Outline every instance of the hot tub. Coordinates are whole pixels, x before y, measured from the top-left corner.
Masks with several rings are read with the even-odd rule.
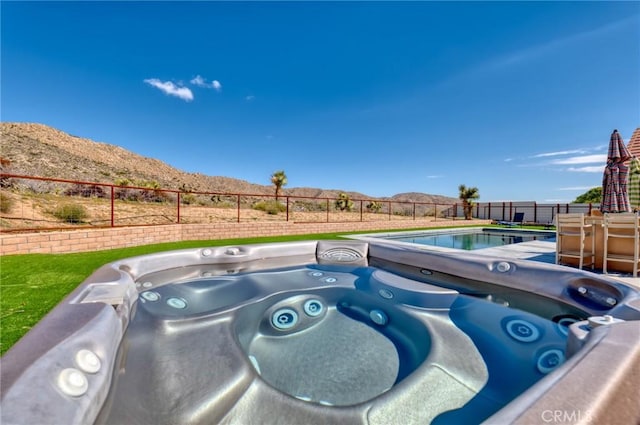
[[[2,424],[210,424],[214,423],[261,424],[358,424],[541,423],[561,420],[636,423],[640,418],[636,394],[640,384],[640,295],[638,291],[605,277],[554,265],[462,254],[428,252],[407,247],[352,241],[314,241],[180,250],[131,258],[104,265],[86,280],[2,358]]]

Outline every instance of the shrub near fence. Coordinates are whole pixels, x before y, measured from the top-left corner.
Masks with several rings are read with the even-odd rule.
[[[420,220],[430,221],[457,216],[457,204],[445,204],[363,199],[353,199],[344,204],[344,198],[320,198],[272,195],[185,191],[59,179],[8,174],[2,173],[0,177],[1,232],[22,232],[69,229],[180,224],[205,224],[229,222],[263,222],[336,223]]]

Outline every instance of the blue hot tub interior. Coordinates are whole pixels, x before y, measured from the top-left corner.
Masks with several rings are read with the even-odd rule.
[[[590,355],[606,348],[607,334],[617,334],[609,356],[623,358],[617,363],[634,367],[633,354],[640,352],[626,335],[640,332],[640,297],[638,291],[605,278],[559,266],[467,255],[435,253],[368,243],[312,241],[308,242],[183,250],[122,260],[100,268],[2,359],[2,423],[154,424],[271,423],[435,424],[492,422],[506,423],[529,414],[538,419],[541,414],[531,406],[550,395],[544,407],[575,406],[576,398],[562,396],[564,386],[591,385],[596,401],[583,400],[588,407],[603,401],[597,389],[609,379],[617,379],[616,388],[634,387],[635,378],[588,366]],[[613,409],[623,415],[635,415],[632,407]],[[586,376],[597,376],[598,386],[584,382]],[[41,388],[34,399],[33,387]]]
[[[237,384],[239,395],[250,384],[218,369],[233,370],[229,365],[242,361],[253,369],[259,379],[275,390],[296,398],[301,411],[309,405],[328,406],[355,406],[372,401],[407,381],[414,391],[434,400],[426,418],[437,423],[465,422],[488,417],[564,362],[568,322],[562,324],[479,297],[469,296],[370,267],[323,266],[315,265],[224,276],[199,278],[156,285],[154,279],[164,282],[162,274],[142,277],[139,305],[124,340],[119,362],[122,373],[115,376],[109,398],[97,423],[121,424],[131,416],[144,415],[153,423],[162,423],[165,417],[193,422],[193,406],[179,403],[186,388],[199,399],[207,400],[207,407],[198,409],[198,415],[217,421],[216,394]],[[214,344],[230,347],[235,344],[239,350],[220,351]],[[383,413],[374,404],[369,415],[383,417]]]

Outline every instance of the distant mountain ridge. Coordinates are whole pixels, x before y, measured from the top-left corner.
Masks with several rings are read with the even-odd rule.
[[[235,178],[184,172],[157,159],[142,156],[121,147],[74,136],[42,124],[1,122],[0,133],[2,171],[14,174],[113,184],[118,179],[126,178],[133,181],[155,181],[164,189],[186,189],[202,192],[243,193],[252,194],[274,194],[273,185],[262,185]],[[343,191],[353,199],[362,199],[393,200],[403,202],[421,202],[449,204],[459,201],[455,198],[415,192],[397,194],[391,197],[373,197],[362,193],[335,189],[330,189],[299,187],[288,188],[282,190],[282,195],[325,198],[335,198]]]

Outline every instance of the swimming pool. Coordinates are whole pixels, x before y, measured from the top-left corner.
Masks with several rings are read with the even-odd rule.
[[[2,424],[47,423],[84,424],[210,424],[285,423],[412,424],[545,422],[546,411],[578,411],[597,422],[637,423],[640,412],[634,397],[627,397],[640,386],[640,292],[604,276],[554,265],[480,256],[465,252],[454,255],[359,241],[310,241],[179,250],[124,259],[102,266],[1,358]]]
[[[451,229],[388,233],[384,234],[371,234],[366,236],[373,238],[378,238],[391,241],[419,244],[449,249],[470,250],[476,250],[501,246],[537,240],[548,241],[555,241],[556,232],[491,228],[458,228]]]

